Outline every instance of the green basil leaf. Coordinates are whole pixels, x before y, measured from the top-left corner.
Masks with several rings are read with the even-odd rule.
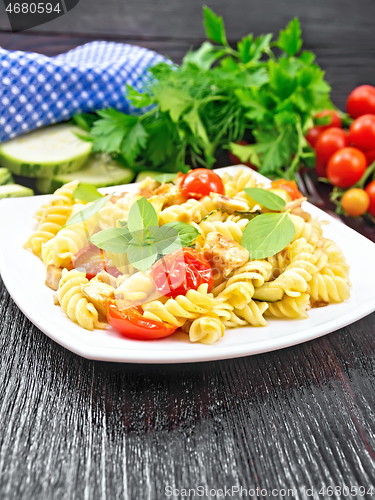
[[[99,248],[103,250],[115,253],[125,253],[128,251],[128,247],[132,239],[132,235],[127,229],[123,228],[111,228],[100,231],[93,236],[88,240]]]
[[[98,191],[96,187],[90,184],[84,183],[79,183],[78,187],[76,189],[73,194],[73,198],[86,202],[90,202],[94,201],[103,197],[103,195]]]
[[[160,254],[166,255],[180,248],[183,246],[179,237],[177,229],[166,224],[158,229],[156,233],[154,243],[157,253]]]
[[[159,229],[166,228],[172,228],[177,231],[180,242],[183,247],[188,246],[195,241],[195,240],[200,234],[198,230],[194,227],[189,224],[182,222],[178,221],[174,221],[166,224]]]
[[[246,194],[247,194],[254,200],[259,204],[271,210],[280,211],[284,209],[286,204],[285,200],[284,200],[279,196],[273,193],[263,189],[259,188],[245,188],[244,190]]]
[[[68,226],[86,221],[96,214],[110,199],[112,197],[112,193],[95,201],[91,205],[79,212],[70,217],[67,221],[65,225],[60,230]]]
[[[136,244],[131,243],[128,248],[127,256],[130,263],[131,264],[138,269],[143,272],[150,268],[157,258],[157,252],[153,245],[149,244],[144,246],[134,245]]]
[[[149,226],[158,226],[158,217],[154,207],[145,197],[140,198],[142,199],[136,201],[131,207],[129,211],[128,220],[128,227],[131,233],[134,233],[145,228]]]
[[[292,240],[295,234],[295,228],[293,223],[289,217],[287,212],[282,213],[273,213],[263,214],[256,217],[249,222],[244,231],[242,236],[241,245],[249,251],[250,255],[250,259],[262,259],[271,256],[284,249]]]

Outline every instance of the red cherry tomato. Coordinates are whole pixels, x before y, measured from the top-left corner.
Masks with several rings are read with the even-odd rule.
[[[332,184],[341,188],[347,188],[352,186],[362,178],[367,166],[366,158],[362,151],[351,147],[346,147],[336,152],[330,159],[327,168],[327,176]]]
[[[213,285],[213,272],[208,262],[204,256],[193,249],[189,248],[183,248],[175,251],[156,262],[151,269],[150,275],[156,288],[161,295],[166,296],[175,297],[179,295],[185,295],[189,289],[197,290],[200,285],[207,282],[209,291]]]
[[[140,340],[154,340],[164,338],[173,334],[178,327],[159,321],[147,319],[142,316],[140,308],[133,308],[122,310],[119,307],[119,302],[115,299],[109,299],[107,303],[107,319],[110,325],[124,336],[130,338]]]
[[[370,182],[365,189],[365,190],[368,195],[370,199],[370,203],[369,206],[368,211],[371,215],[375,217],[375,180],[371,182]]]
[[[316,158],[315,167],[315,171],[318,177],[327,177],[326,170],[326,166],[325,162],[323,162],[318,158]]]
[[[108,267],[109,258],[106,256],[105,252],[94,245],[89,245],[91,246],[86,247],[81,250],[73,257],[72,262],[74,269],[83,269],[86,273],[86,277],[90,280],[103,270],[116,277],[121,274],[116,267]]]
[[[351,125],[349,131],[349,137],[350,141],[354,146],[363,151],[367,151],[371,150],[375,148],[375,115],[367,114],[356,119]]]
[[[315,148],[316,143],[319,136],[321,132],[321,129],[318,127],[312,127],[307,133],[305,137],[307,141],[313,149],[314,148]]]
[[[228,154],[231,161],[233,165],[242,164],[243,164],[257,171],[258,167],[254,165],[250,162],[249,161],[245,163],[240,160],[240,158],[233,154],[232,151],[229,150]],[[235,143],[243,146],[249,145],[250,144],[246,141],[242,140],[240,141],[238,141]]]
[[[211,192],[215,192],[221,194],[225,192],[222,180],[216,173],[208,169],[202,168],[192,170],[192,171],[185,175],[180,185],[180,189],[182,194],[187,197],[191,197],[199,199],[210,194]]]
[[[322,163],[327,164],[331,156],[337,151],[345,147],[349,146],[349,140],[347,135],[345,131],[339,128],[329,128],[321,133],[317,141],[315,151],[316,149],[316,156]]]
[[[347,111],[352,118],[357,118],[363,115],[368,114],[375,114],[375,87],[368,85],[363,85],[354,89],[349,95],[346,106]]]
[[[365,152],[364,153],[366,157],[368,166],[370,166],[375,160],[375,149],[370,150]]]
[[[316,125],[316,126],[320,132],[321,132],[328,129],[332,127],[341,128],[342,124],[341,118],[340,117],[337,111],[330,109],[325,109],[315,115],[315,118],[319,118],[330,117],[330,121],[328,124],[322,125]]]
[[[293,200],[303,197],[302,193],[299,190],[295,181],[288,181],[284,179],[281,179],[276,181],[272,181],[271,184],[272,188],[277,188],[282,189],[288,192],[292,199]]]

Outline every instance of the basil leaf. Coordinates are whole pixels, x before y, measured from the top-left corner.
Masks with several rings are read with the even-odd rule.
[[[68,219],[66,223],[60,230],[68,226],[79,223],[83,222],[89,219],[94,215],[109,201],[113,194],[108,195],[93,202],[90,206],[75,214]]]
[[[156,212],[152,204],[144,197],[134,203],[131,207],[129,211],[128,218],[128,227],[131,233],[141,230],[150,226],[158,226],[158,217]]]
[[[295,228],[293,223],[289,217],[287,212],[283,213],[273,213],[263,214],[256,217],[249,222],[244,231],[242,236],[241,245],[249,251],[250,255],[250,259],[262,259],[271,256],[284,249],[293,239],[295,232]]]
[[[159,182],[162,184],[169,182],[177,177],[178,174],[174,173],[162,173],[152,177],[155,181]]]
[[[159,229],[167,227],[172,228],[177,231],[179,239],[181,243],[182,247],[189,246],[200,234],[198,230],[194,227],[189,224],[183,222],[175,221],[166,224]]]
[[[98,191],[96,187],[90,184],[83,183],[79,183],[78,187],[76,189],[73,193],[73,198],[86,202],[90,202],[94,201],[103,197],[103,195]]]
[[[101,231],[92,236],[92,237],[88,240],[99,248],[109,252],[118,253],[127,253],[129,244],[132,239],[132,235],[127,229],[123,228],[110,228]]]
[[[275,194],[264,189],[258,188],[245,188],[244,190],[246,194],[247,194],[254,200],[259,204],[271,210],[279,211],[284,209],[286,204],[285,200],[284,200],[279,196]]]
[[[151,244],[144,246],[135,245],[134,243],[131,243],[128,248],[127,256],[130,263],[139,270],[144,272],[151,267],[157,258],[157,253],[155,249]]]

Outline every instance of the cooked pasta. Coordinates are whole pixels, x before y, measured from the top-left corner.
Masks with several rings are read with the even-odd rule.
[[[125,325],[121,332],[126,336],[129,328],[134,339],[148,328],[151,338],[163,337],[179,329],[186,333],[191,342],[210,345],[221,340],[226,329],[244,327],[266,327],[269,319],[295,320],[308,318],[310,309],[341,302],[350,298],[349,267],[342,251],[335,242],[323,236],[323,222],[311,217],[301,208],[302,199],[293,200],[287,215],[293,224],[288,237],[289,244],[282,248],[281,239],[275,248],[268,244],[258,254],[260,241],[268,239],[269,225],[261,236],[260,224],[247,225],[264,212],[272,212],[268,205],[259,205],[243,191],[247,188],[266,188],[258,183],[251,169],[242,169],[231,175],[225,172],[216,193],[202,188],[202,197],[193,192],[190,198],[180,186],[181,178],[170,183],[162,184],[149,178],[144,181],[136,193],[122,193],[113,197],[88,220],[64,227],[69,217],[90,205],[74,200],[74,192],[78,185],[77,180],[60,188],[37,213],[39,227],[28,239],[24,246],[42,259],[48,268],[47,282],[56,292],[55,298],[69,318],[87,330],[106,327],[101,315],[107,314],[109,323],[116,328],[111,315],[112,308],[117,311],[116,324],[123,321]],[[142,239],[111,228],[126,228],[130,209],[137,201],[143,208],[144,220],[140,210],[140,220],[158,221],[160,227],[170,223],[181,229],[181,240],[168,241],[168,230],[143,226],[152,255],[144,251]],[[95,249],[98,260],[86,263],[87,274],[72,268],[78,252],[81,260],[86,253],[81,251],[90,245],[92,235],[109,229],[109,243],[102,237],[104,252]],[[253,239],[257,254],[266,257],[258,260],[251,259]],[[164,235],[158,243],[156,236],[160,231]],[[178,253],[168,253],[164,248],[173,249]],[[186,246],[181,249],[177,243],[183,241]],[[272,220],[263,216],[258,221]],[[152,262],[143,267],[141,261]]]

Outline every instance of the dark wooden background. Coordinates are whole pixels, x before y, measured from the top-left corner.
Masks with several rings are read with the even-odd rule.
[[[296,489],[288,498],[328,498],[329,494],[318,494],[323,486],[369,487],[375,483],[375,314],[328,336],[282,351],[234,360],[190,365],[153,366],[121,365],[88,361],[68,352],[47,338],[23,316],[11,299],[0,279],[0,499],[165,499],[164,488],[224,487],[267,488],[270,498],[272,488]],[[219,0],[206,3],[225,18],[230,40],[234,41],[248,33],[278,32],[296,14],[301,19],[306,48],[314,50],[332,85],[334,102],[343,108],[348,91],[362,83],[375,84],[375,29],[375,2],[368,0],[313,0]],[[200,1],[162,0],[81,0],[78,6],[64,17],[24,33],[12,34],[0,1],[0,46],[7,49],[35,51],[52,56],[94,39],[114,40],[142,45],[168,55],[178,62],[189,47],[198,45],[203,39]],[[313,496],[306,497],[306,488],[313,488]],[[347,498],[360,498],[354,489]],[[374,286],[363,277],[365,286]]]

